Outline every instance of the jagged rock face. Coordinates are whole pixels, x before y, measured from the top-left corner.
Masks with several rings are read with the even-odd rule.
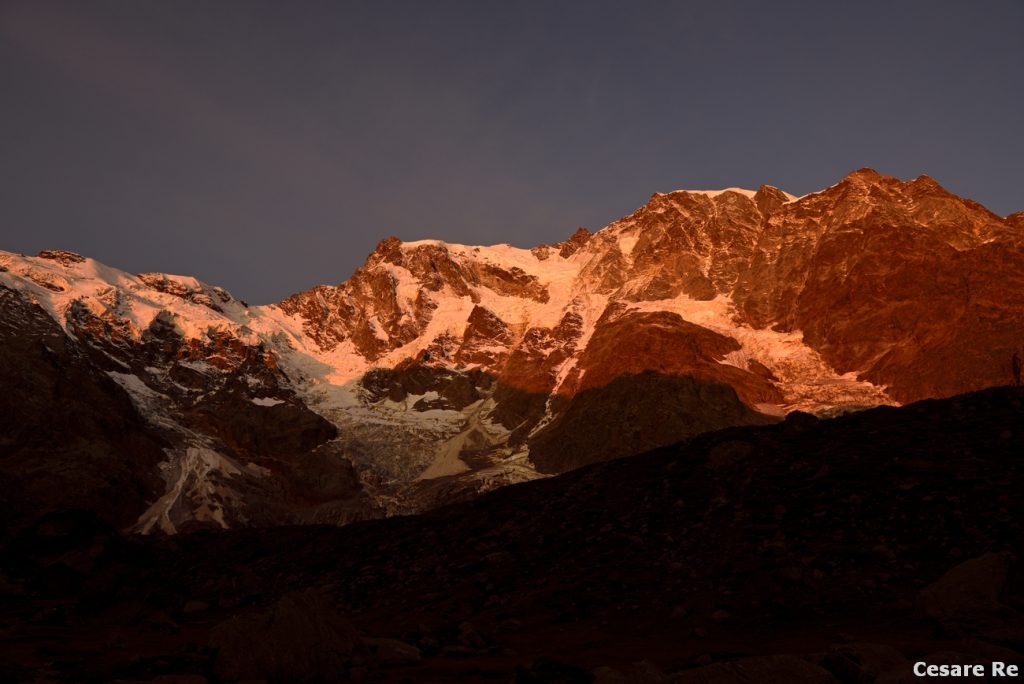
[[[337,287],[321,286],[293,296],[279,305],[285,313],[299,316],[303,321],[303,331],[323,349],[330,350],[349,339],[355,350],[369,361],[375,361],[385,354],[414,340],[423,333],[436,306],[432,295],[448,287],[454,295],[478,302],[477,288],[485,288],[500,296],[519,297],[546,303],[549,294],[537,278],[516,267],[504,268],[497,264],[469,259],[456,259],[444,244],[422,244],[407,250],[397,238],[389,238],[379,244],[364,266],[355,272],[349,280]]]
[[[674,312],[623,313],[624,306],[607,308],[578,363],[566,383],[572,393],[604,387],[620,376],[634,375],[647,371],[673,376],[687,376],[729,384],[737,390],[748,405],[783,400],[780,391],[761,375],[720,362],[730,353],[741,349],[741,345],[732,338],[688,322]]]
[[[150,433],[125,391],[106,374],[98,370],[47,314],[6,287],[0,286],[0,415],[0,520],[0,538],[19,522],[60,507],[95,511],[108,524],[128,526],[163,490],[156,465],[164,458],[163,442]]]
[[[741,348],[736,340],[685,321],[677,314],[668,312],[622,313],[624,305],[607,309],[566,384],[567,393],[555,405],[556,418],[530,439],[530,457],[542,472],[563,472],[589,463],[636,453],[636,448],[647,449],[679,442],[702,432],[729,426],[771,422],[770,418],[748,407],[782,399],[781,394],[766,377],[720,362],[728,354]]]
[[[739,400],[735,390],[727,384],[690,375],[672,375],[645,371],[639,374],[619,375],[601,388],[584,390],[570,400],[550,424],[532,436],[529,443],[531,459],[541,472],[552,474],[565,472],[588,464],[631,455],[643,450],[674,444],[702,433],[737,425],[753,425],[773,422],[772,418],[749,408]]]
[[[158,291],[174,295],[188,301],[205,306],[219,312],[223,312],[222,305],[233,301],[232,296],[222,288],[206,286],[198,281],[188,282],[181,279],[173,279],[162,273],[142,273],[138,275],[140,281]]]
[[[802,330],[806,341],[840,372],[853,371],[874,383],[888,387],[889,395],[899,401],[950,395],[1007,382],[1006,363],[1021,341],[1020,326],[1024,318],[1024,251],[1014,222],[995,216],[976,203],[956,197],[925,176],[906,183],[862,169],[829,189],[785,206],[770,217],[758,239],[754,258],[738,283],[733,299],[744,316],[754,327],[772,325],[781,330]]]
[[[392,275],[383,325],[374,328],[373,344],[354,341],[355,350],[371,348],[366,360],[388,364],[407,347],[425,349],[399,321],[414,321],[420,337],[432,335],[431,324],[452,296],[468,301],[432,340],[427,363],[485,368],[510,384],[533,391],[570,391],[563,381],[586,345],[551,345],[557,320],[545,310],[546,325],[535,325],[538,309],[559,309],[564,315],[589,316],[580,326],[582,339],[594,330],[607,302],[636,303],[642,310],[675,308],[662,302],[729,300],[732,322],[751,329],[800,334],[804,342],[840,375],[849,373],[885,389],[892,400],[904,401],[971,390],[1003,382],[1022,310],[1018,306],[1022,255],[1018,215],[1002,220],[974,202],[956,197],[925,176],[907,183],[864,169],[819,193],[796,199],[767,185],[755,192],[731,190],[714,193],[677,192],[654,195],[646,206],[594,235],[582,229],[566,242],[532,249],[533,266],[520,266],[522,254],[433,243],[384,241],[344,290],[384,269]],[[316,337],[343,338],[327,315],[303,314],[306,327],[324,321]],[[509,298],[519,299],[525,306],[493,305]],[[772,371],[772,364],[756,358],[747,361]],[[317,289],[295,297],[316,300]],[[972,358],[952,363],[965,349]],[[373,297],[359,311],[377,307]]]
[[[271,524],[278,520],[336,522],[412,510],[498,486],[671,443],[717,427],[772,421],[795,409],[822,414],[959,393],[1010,381],[1009,357],[1024,341],[1024,212],[1004,219],[946,191],[927,176],[905,182],[864,169],[817,193],[797,199],[774,187],[655,194],[645,206],[594,234],[581,228],[564,242],[527,249],[384,240],[347,282],[311,288],[273,305],[251,307],[222,290],[187,277],[151,273],[134,276],[57,249],[28,257],[0,252],[0,283],[50,314],[79,354],[127,390],[155,436],[166,443],[165,496],[139,523],[145,529],[191,524]]]
[[[489,374],[477,370],[464,373],[416,364],[410,364],[403,368],[391,369],[376,369],[363,376],[360,382],[370,402],[388,400],[396,403],[406,401],[410,396],[423,397],[431,393],[438,395],[431,399],[420,398],[413,405],[413,410],[424,411],[440,409],[460,411],[483,398],[492,388],[494,380]]]
[[[670,299],[683,294],[699,300],[705,300],[730,291],[742,266],[749,259],[764,218],[756,200],[734,191],[727,191],[715,197],[683,192],[655,195],[648,204],[619,223],[619,230],[635,236],[632,267],[626,280],[639,283],[643,286],[627,293],[627,298],[636,301]]]
[[[502,370],[502,377],[505,383],[529,393],[549,395],[558,383],[558,371],[571,359],[578,348],[583,332],[584,320],[578,313],[569,310],[554,328],[534,327],[527,330],[519,344],[512,351]]]
[[[84,263],[85,257],[76,253],[64,250],[54,249],[49,250],[42,250],[38,255],[39,258],[53,260],[65,266],[69,266],[73,264]]]
[[[474,366],[488,368],[500,367],[507,358],[509,348],[514,344],[514,336],[507,324],[486,308],[475,305],[467,320],[462,342],[454,357],[457,365],[464,366]]]
[[[351,462],[330,445],[338,428],[314,412],[297,396],[274,351],[244,328],[227,322],[248,308],[225,292],[186,278],[150,273],[136,279],[76,255],[50,251],[34,260],[5,259],[23,277],[0,287],[4,301],[0,322],[11,338],[4,340],[5,368],[13,391],[8,393],[9,443],[5,445],[4,475],[20,517],[57,508],[74,507],[98,511],[107,522],[144,531],[321,521],[338,522],[380,515],[376,505],[368,500]],[[23,283],[63,283],[58,289],[42,286],[57,298],[39,300]],[[57,262],[65,272],[54,272],[48,262]]]
[[[1007,230],[1007,237],[1019,241],[1020,237],[1019,229],[1024,228],[1024,211],[1011,214],[1006,218]]]

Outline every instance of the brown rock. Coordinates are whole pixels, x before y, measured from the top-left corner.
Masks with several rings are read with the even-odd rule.
[[[366,644],[377,663],[384,666],[413,664],[422,660],[420,650],[416,647],[396,639],[386,638],[365,639]]]
[[[313,591],[285,595],[267,611],[253,610],[235,616],[215,627],[211,632],[210,645],[218,650],[214,668],[218,678],[226,680],[265,679],[296,681],[357,681],[365,674],[370,658],[366,645],[349,622],[335,611],[326,597]]]
[[[779,655],[747,658],[727,663],[718,663],[679,673],[671,677],[669,681],[675,684],[838,684],[838,680],[825,669],[795,656]]]
[[[920,592],[918,600],[920,606],[927,615],[942,623],[972,629],[990,628],[1001,624],[1016,613],[999,601],[1006,586],[1011,566],[1011,558],[1005,554],[990,553],[967,561],[952,568],[937,581]]]
[[[856,681],[873,682],[877,684],[899,684],[912,674],[911,664],[901,653],[891,646],[880,644],[855,642],[832,647],[822,658],[821,664],[842,681]]]

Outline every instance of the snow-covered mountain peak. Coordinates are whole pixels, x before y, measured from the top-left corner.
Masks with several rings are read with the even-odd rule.
[[[39,305],[136,403],[179,447],[172,455],[173,484],[147,521],[190,510],[181,498],[195,497],[194,518],[228,524],[242,515],[224,497],[239,499],[280,466],[244,436],[276,414],[306,424],[358,467],[363,482],[386,483],[382,501],[443,500],[451,486],[488,487],[664,444],[716,427],[770,420],[796,409],[821,413],[961,392],[1002,382],[1024,318],[1024,221],[1017,214],[1003,220],[973,202],[955,196],[926,176],[907,182],[864,169],[819,192],[796,198],[774,187],[658,193],[637,210],[594,233],[582,228],[562,242],[526,248],[505,244],[475,246],[431,240],[384,239],[347,281],[300,292],[276,304],[250,307],[222,289],[191,277],[156,273],[130,274],[73,253],[51,250],[32,257],[0,251],[0,305],[13,299]],[[235,412],[246,420],[241,426],[216,422]],[[313,443],[282,427],[304,449]]]
[[[705,196],[711,198],[715,198],[727,193],[736,193],[751,199],[756,195],[756,191],[748,189],[736,187],[730,187],[728,188],[713,190],[695,190],[681,189],[667,194],[681,193],[685,193]]]

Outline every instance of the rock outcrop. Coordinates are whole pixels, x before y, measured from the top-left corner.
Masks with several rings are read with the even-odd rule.
[[[150,455],[140,461],[148,473],[130,485],[151,504],[139,514],[137,529],[174,531],[183,525],[226,526],[318,521],[335,523],[416,510],[447,500],[668,444],[717,428],[771,422],[799,410],[820,416],[971,391],[1011,382],[1010,358],[1024,343],[1024,235],[1020,213],[1003,219],[924,176],[907,182],[862,168],[820,192],[796,198],[774,187],[656,193],[642,208],[594,233],[581,229],[561,243],[522,249],[508,245],[485,247],[387,238],[343,284],[318,286],[268,306],[249,306],[222,289],[188,277],[154,273],[132,275],[69,252],[50,250],[33,257],[0,252],[0,286],[20,303],[2,321],[13,330],[45,311],[81,366],[120,385],[166,457],[157,475]],[[54,399],[41,395],[24,405],[44,414]],[[12,365],[45,363],[38,354],[20,353]]]

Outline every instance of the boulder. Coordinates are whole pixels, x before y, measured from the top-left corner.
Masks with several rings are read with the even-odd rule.
[[[213,670],[219,679],[228,681],[243,680],[322,681],[360,681],[366,673],[370,662],[368,649],[352,625],[334,610],[327,597],[313,591],[286,594],[268,610],[252,610],[239,614],[216,626],[211,632],[210,645],[218,650]]]
[[[935,582],[921,591],[918,598],[919,606],[925,614],[945,625],[968,629],[988,629],[1004,623],[1013,611],[999,601],[1000,597],[1006,587],[1012,561],[1008,554],[989,553],[983,556],[966,561],[954,567]]]
[[[872,682],[876,684],[899,684],[912,674],[912,665],[901,653],[891,646],[881,644],[855,642],[832,646],[822,657],[820,664],[843,682]]]

